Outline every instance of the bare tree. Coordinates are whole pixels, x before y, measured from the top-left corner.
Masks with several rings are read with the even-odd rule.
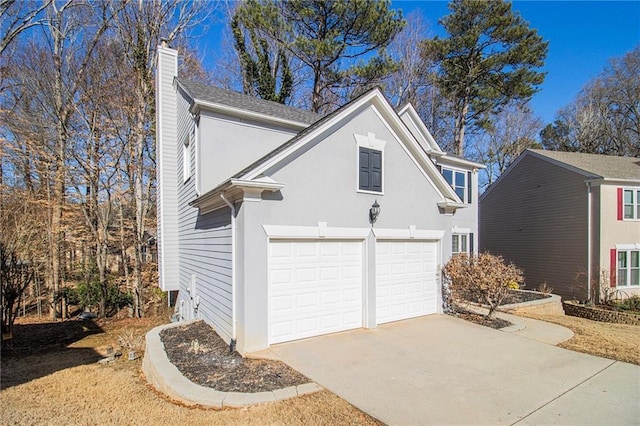
[[[46,19],[43,12],[49,7],[53,0],[43,0],[40,2],[32,1],[0,0],[0,39],[0,55],[2,55],[6,49],[19,34],[35,26],[43,24]]]
[[[542,127],[542,121],[535,116],[529,108],[512,102],[500,112],[494,115],[488,120],[485,132],[476,136],[472,143],[474,150],[471,154],[478,161],[485,165],[486,178],[481,183],[481,188],[491,185],[525,149],[540,146],[536,139]]]
[[[541,134],[543,145],[549,149],[615,155],[640,156],[640,78],[640,45],[622,57],[612,59],[602,73],[587,84],[574,102],[559,111],[554,122],[546,126]]]
[[[174,0],[161,2],[130,2],[116,14],[115,29],[127,65],[131,70],[131,103],[127,105],[131,133],[127,137],[124,155],[127,163],[126,173],[130,190],[135,219],[135,229],[133,233],[135,250],[133,274],[134,317],[143,316],[142,305],[142,250],[144,243],[144,235],[151,207],[154,184],[154,166],[153,124],[155,110],[153,80],[156,49],[162,38],[172,42],[186,34],[191,27],[207,17],[206,8],[210,9],[210,3],[185,2]]]

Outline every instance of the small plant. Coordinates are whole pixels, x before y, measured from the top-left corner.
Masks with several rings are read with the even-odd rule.
[[[543,282],[537,287],[537,291],[546,295],[550,294],[553,292],[553,288],[549,286],[547,282]]]
[[[513,264],[507,264],[501,256],[495,256],[488,253],[483,253],[471,256],[462,253],[452,257],[443,270],[445,277],[449,284],[449,289],[453,299],[479,302],[489,306],[489,312],[486,316],[491,317],[498,306],[500,306],[512,288],[519,288],[523,280],[522,271]]]
[[[139,351],[144,349],[145,342],[143,336],[137,333],[134,329],[130,328],[125,328],[118,336],[117,341],[121,348],[126,350],[133,351]]]

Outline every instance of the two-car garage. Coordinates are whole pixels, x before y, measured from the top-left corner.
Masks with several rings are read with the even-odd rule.
[[[437,312],[438,254],[438,242],[434,240],[378,240],[375,244],[375,255],[368,250],[366,240],[314,239],[274,239],[269,242],[269,268],[268,295],[269,344],[277,343],[363,327],[367,324],[380,324],[430,314]],[[367,307],[367,300],[375,300],[374,307]],[[373,279],[370,271],[375,271]],[[370,297],[373,291],[375,298]]]

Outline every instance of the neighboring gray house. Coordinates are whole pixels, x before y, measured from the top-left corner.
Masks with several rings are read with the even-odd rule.
[[[477,233],[477,172],[481,165],[443,153],[410,105],[396,113],[378,89],[371,90],[329,115],[319,115],[177,78],[177,51],[162,46],[158,48],[157,100],[158,248],[161,289],[177,292],[177,309],[182,319],[202,318],[216,329],[222,338],[243,353],[264,349],[272,344],[292,340],[441,312],[440,269],[453,252],[473,251]],[[377,221],[370,218],[379,204]]]
[[[534,289],[545,282],[565,299],[592,300],[603,290],[620,290],[620,296],[640,294],[640,158],[535,150],[531,149],[524,152],[480,198],[480,250],[502,255],[524,269],[527,288]]]

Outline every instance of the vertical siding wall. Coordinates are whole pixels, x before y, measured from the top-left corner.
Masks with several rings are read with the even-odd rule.
[[[480,250],[502,255],[524,269],[527,289],[534,289],[544,282],[553,287],[555,293],[565,298],[587,299],[586,273],[587,269],[587,188],[583,176],[525,153],[523,158],[501,179],[480,202]]]
[[[177,71],[177,51],[158,46],[158,61],[156,81],[156,136],[157,190],[156,194],[157,207],[158,261],[161,289],[165,291],[178,289],[178,272],[177,253],[178,245],[177,214],[176,159],[176,93],[173,87],[173,81]]]
[[[178,100],[178,164],[177,168],[179,243],[179,276],[180,288],[178,303],[184,301],[184,314],[187,319],[201,318],[214,327],[221,337],[229,342],[232,335],[232,245],[230,208],[226,208],[200,216],[198,209],[188,205],[197,197],[195,183],[196,164],[195,149],[191,149],[191,178],[185,182],[183,178],[183,165],[181,160],[183,156],[184,142],[196,125],[188,111],[189,105],[181,95]],[[197,285],[195,295],[190,292],[193,279]],[[195,309],[196,296],[200,296],[197,312]],[[196,135],[195,142],[199,143],[200,138]],[[205,158],[202,164],[208,164]]]

